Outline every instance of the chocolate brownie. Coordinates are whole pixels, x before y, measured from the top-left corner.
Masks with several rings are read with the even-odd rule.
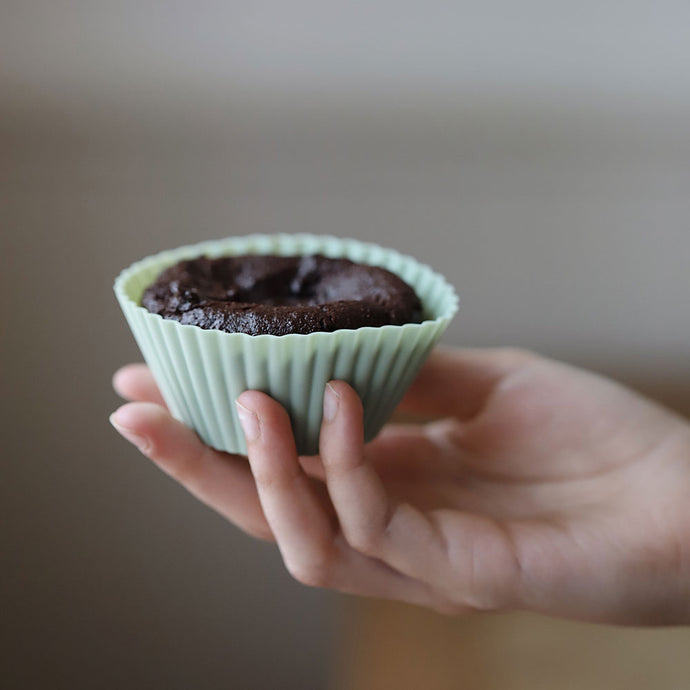
[[[254,335],[266,334],[283,335],[292,333],[307,334],[312,332],[421,322],[423,318],[421,302],[412,288],[390,271],[340,258],[330,258],[320,255],[301,256],[248,255],[214,258],[203,257],[183,261],[163,271],[143,295],[142,304],[146,309],[163,317],[203,328]]]

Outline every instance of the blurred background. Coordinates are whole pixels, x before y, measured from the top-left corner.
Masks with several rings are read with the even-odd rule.
[[[272,547],[249,540],[160,474],[113,432],[106,419],[119,403],[110,386],[111,372],[139,354],[112,295],[112,280],[123,267],[148,253],[199,240],[253,232],[316,232],[367,239],[413,255],[449,276],[463,304],[444,341],[460,346],[518,345],[604,372],[684,412],[690,412],[690,130],[690,4],[676,0],[582,0],[577,3],[496,0],[335,2],[259,0],[0,0],[0,274],[2,410],[0,686],[10,688],[338,688],[680,688],[690,676],[687,630],[653,631],[604,629],[520,615],[450,620],[400,605],[363,602],[302,587],[290,580]]]

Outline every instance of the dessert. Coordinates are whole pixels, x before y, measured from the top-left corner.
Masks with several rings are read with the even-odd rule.
[[[290,417],[298,450],[302,455],[318,453],[324,389],[328,381],[337,379],[349,382],[362,400],[365,441],[374,438],[389,417],[457,310],[458,300],[453,288],[441,275],[410,257],[374,244],[329,236],[276,234],[229,237],[161,252],[134,263],[120,273],[113,287],[125,317],[172,415],[194,429],[207,445],[232,453],[246,453],[246,445],[234,402],[245,389],[262,390],[284,405]],[[381,287],[377,266],[403,281],[406,287]],[[234,267],[234,283],[212,280],[221,266]],[[245,332],[217,330],[231,322],[243,322]],[[318,325],[320,330],[306,332],[305,321]],[[365,327],[357,327],[352,316],[364,317]],[[381,306],[386,306],[388,323],[382,324]],[[405,313],[397,297],[407,295],[402,300],[411,311]],[[353,275],[359,275],[360,293],[355,289]],[[339,261],[334,264],[321,263],[326,256]],[[344,306],[353,301],[362,303],[354,309]],[[234,305],[226,314],[223,306]]]
[[[291,256],[256,255],[209,258],[205,256],[182,261],[164,270],[142,295],[142,305],[151,312],[181,323],[231,333],[239,332],[254,335],[268,334],[280,336],[291,333],[306,334],[318,331],[330,332],[341,329],[354,329],[366,326],[401,325],[407,323],[419,323],[422,319],[422,305],[414,290],[395,274],[383,268],[358,263],[342,258],[331,258],[321,255]]]

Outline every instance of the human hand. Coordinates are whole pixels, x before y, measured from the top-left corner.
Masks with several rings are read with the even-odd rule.
[[[363,445],[361,404],[354,391],[344,382],[332,382],[326,390],[319,457],[298,457],[287,414],[279,404],[260,392],[247,391],[238,398],[249,449],[249,461],[204,447],[194,433],[168,415],[148,370],[141,364],[123,368],[115,377],[115,388],[125,397],[135,401],[114,413],[114,425],[149,457],[201,499],[251,535],[276,541],[288,569],[300,582],[363,595],[400,599],[448,612],[523,609],[576,619],[623,624],[690,623],[690,426],[679,417],[607,379],[523,352],[436,350],[401,405],[402,411],[445,419],[418,425],[389,425],[373,442]]]

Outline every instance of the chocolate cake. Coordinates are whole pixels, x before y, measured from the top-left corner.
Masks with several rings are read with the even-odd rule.
[[[292,333],[306,334],[318,331],[331,332],[340,329],[354,329],[366,326],[398,325],[421,322],[423,318],[421,302],[412,288],[390,271],[340,258],[330,258],[320,255],[300,256],[247,255],[215,258],[202,257],[183,261],[163,271],[142,296],[142,305],[149,311],[184,324],[192,324],[204,329],[259,335],[263,334],[284,335]]]

